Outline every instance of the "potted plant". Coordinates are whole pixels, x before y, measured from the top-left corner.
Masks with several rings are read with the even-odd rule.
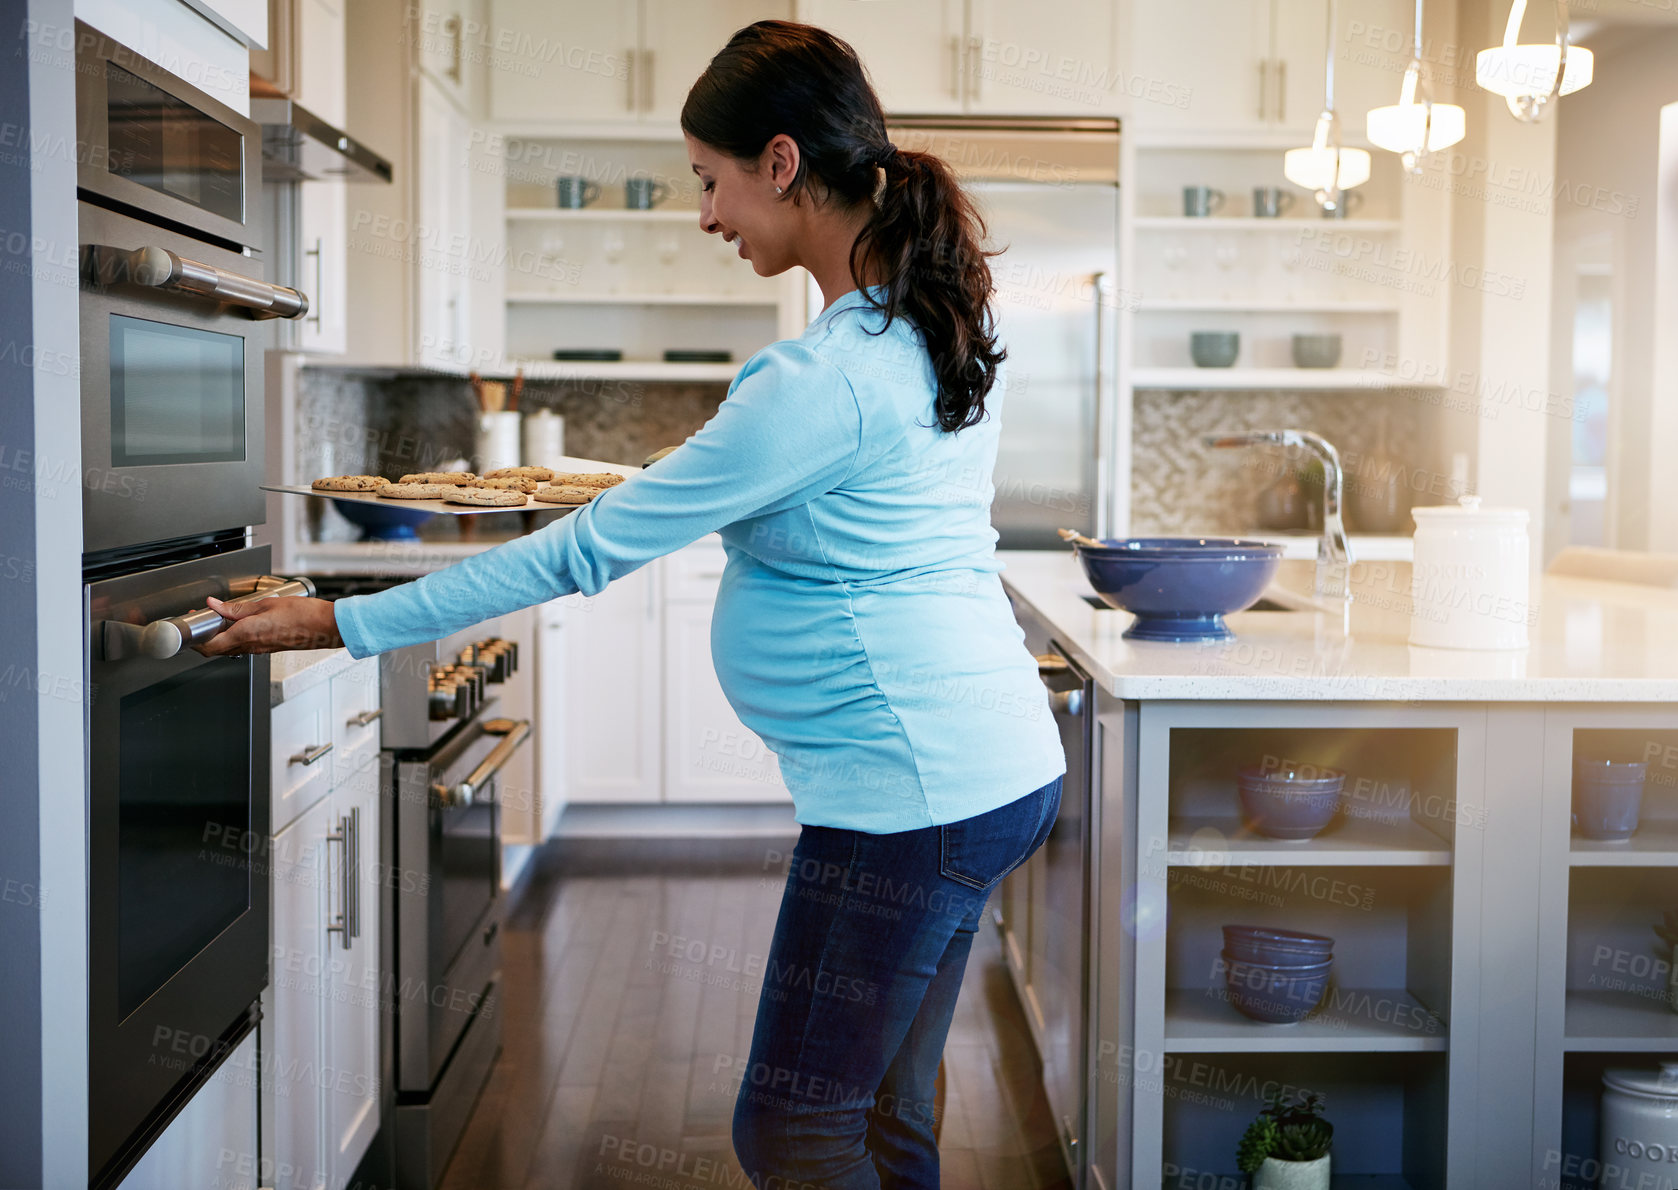
[[[1322,1095],[1308,1092],[1299,1102],[1289,1105],[1278,1093],[1248,1127],[1238,1146],[1238,1168],[1252,1176],[1253,1190],[1328,1190],[1330,1183],[1330,1151],[1333,1133],[1332,1125],[1322,1117]]]

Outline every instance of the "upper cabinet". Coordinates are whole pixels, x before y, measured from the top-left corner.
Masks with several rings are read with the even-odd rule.
[[[253,78],[267,83],[264,89],[259,81],[252,89],[291,98],[324,121],[340,129],[345,126],[347,101],[345,0],[272,0],[268,13],[268,45],[266,50],[251,50],[250,67]]]
[[[1138,3],[1132,6],[1127,110],[1140,128],[1195,132],[1310,132],[1324,104],[1328,0],[1174,0],[1170,3]],[[1396,101],[1408,52],[1412,21],[1410,0],[1349,0],[1339,6],[1335,43],[1335,101],[1347,139],[1362,140],[1367,110]]]
[[[716,52],[738,28],[760,19],[792,17],[792,0],[559,0],[492,0],[491,27],[509,31],[505,48],[496,40],[488,106],[493,119],[520,124],[675,122],[689,88]]]
[[[426,3],[409,3],[404,6],[405,33],[414,48],[414,62],[450,99],[463,108],[472,109],[472,85],[494,42],[482,18],[482,0],[430,0]]]
[[[851,43],[861,57],[889,114],[1024,114],[1101,115],[1117,111],[1120,92],[1116,66],[1115,4],[1108,0],[1041,0],[1030,4],[1001,0],[803,0],[799,18],[829,30]]]

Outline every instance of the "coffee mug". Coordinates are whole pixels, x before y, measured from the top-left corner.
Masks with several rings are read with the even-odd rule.
[[[1223,205],[1225,198],[1223,192],[1209,186],[1191,186],[1183,188],[1183,214],[1188,217],[1207,217]]]
[[[1278,187],[1255,187],[1252,193],[1253,206],[1252,213],[1255,218],[1277,218],[1295,203],[1295,195]]]
[[[1322,209],[1320,213],[1323,218],[1330,219],[1343,219],[1348,218],[1353,210],[1363,202],[1363,194],[1348,191],[1341,194],[1341,200],[1335,209]]]
[[[670,197],[674,192],[673,188],[649,178],[628,178],[625,182],[625,205],[628,210],[648,210]]]
[[[599,197],[601,187],[579,175],[562,175],[556,179],[557,204],[560,208],[571,209],[578,209],[588,206]]]

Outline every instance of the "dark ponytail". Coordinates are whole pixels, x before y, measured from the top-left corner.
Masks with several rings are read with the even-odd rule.
[[[785,132],[801,149],[798,171],[782,198],[797,202],[801,193],[848,208],[867,203],[875,207],[851,252],[851,277],[889,324],[901,315],[922,333],[936,372],[936,417],[942,430],[953,431],[978,423],[1005,352],[998,344],[990,304],[993,288],[983,220],[948,166],[933,154],[895,149],[886,136],[884,112],[851,46],[820,28],[782,21],[760,21],[737,32],[691,88],[680,116],[686,134],[737,159],[756,161],[772,137]],[[878,276],[885,292],[879,300],[866,293],[865,277]]]

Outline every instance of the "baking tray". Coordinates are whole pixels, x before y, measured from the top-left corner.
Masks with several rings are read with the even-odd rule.
[[[531,497],[522,505],[500,507],[453,504],[440,499],[402,500],[387,499],[372,493],[346,492],[323,492],[306,485],[261,484],[262,490],[280,493],[377,504],[382,507],[404,509],[447,515],[473,515],[499,513],[544,512],[570,512],[584,506],[554,504],[538,501]],[[555,471],[572,472],[610,472],[627,476],[637,474],[642,468],[573,457],[564,457],[550,465]]]

